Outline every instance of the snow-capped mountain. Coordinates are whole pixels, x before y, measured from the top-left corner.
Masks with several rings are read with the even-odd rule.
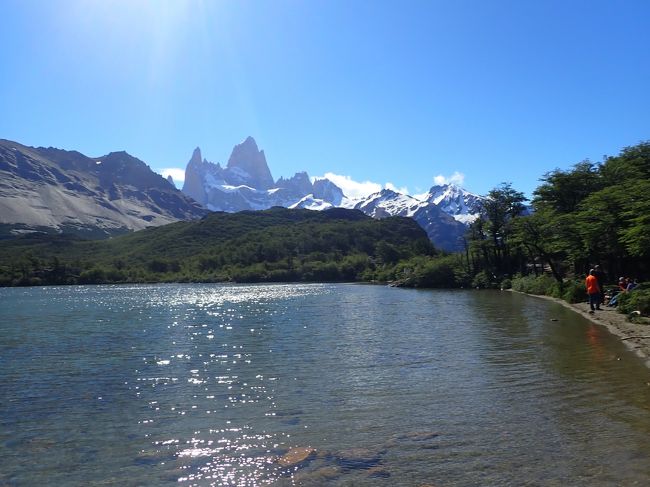
[[[453,184],[437,185],[431,187],[425,198],[426,202],[436,205],[443,211],[452,216],[458,221],[465,224],[471,223],[479,216],[480,212],[481,203],[484,198],[469,192],[452,183]]]
[[[410,217],[417,221],[427,234],[436,247],[449,251],[460,250],[462,247],[460,238],[464,235],[467,229],[465,225],[447,213],[440,207],[429,200],[421,201],[415,198],[388,189],[384,189],[371,195],[354,205],[354,209],[360,210],[366,214],[375,218],[384,218],[394,216]]]
[[[433,186],[422,200],[387,189],[355,201],[346,197],[338,186],[328,179],[322,178],[312,182],[306,172],[299,172],[289,179],[281,178],[274,182],[263,151],[259,150],[253,138],[249,136],[245,141],[235,147],[226,167],[202,159],[200,149],[196,148],[187,166],[183,191],[210,210],[233,212],[244,210],[259,210],[277,206],[322,210],[334,207],[355,208],[374,218],[397,216],[413,218],[424,228],[434,245],[445,250],[461,250],[461,237],[466,233],[467,225],[478,217],[481,198],[453,184]]]
[[[360,210],[366,214],[375,218],[383,218],[391,216],[397,216],[412,217],[425,203],[414,198],[388,189],[384,189],[379,192],[370,195],[366,198],[356,203],[352,208]]]
[[[306,172],[300,172],[287,179],[281,178],[274,182],[267,164],[264,152],[259,150],[255,141],[251,136],[243,142],[234,147],[226,167],[202,159],[200,149],[196,148],[186,168],[184,185],[182,191],[212,211],[222,211],[233,212],[245,210],[259,210],[277,206],[322,209],[339,205],[343,197],[342,190],[329,180],[317,180],[313,184]],[[309,196],[309,200],[304,199]]]
[[[307,209],[311,210],[320,211],[331,208],[336,207],[332,203],[325,201],[322,199],[315,198],[313,194],[308,194],[299,201],[288,207],[291,209]]]

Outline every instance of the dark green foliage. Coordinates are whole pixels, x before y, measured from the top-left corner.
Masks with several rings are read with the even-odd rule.
[[[570,303],[585,302],[587,295],[585,283],[584,281],[576,281],[572,280],[564,283],[563,289],[563,293],[562,298],[566,301]]]
[[[600,264],[605,273],[607,283],[615,284],[618,276],[650,277],[650,142],[644,142],[635,146],[626,148],[616,157],[609,157],[601,165],[585,161],[566,171],[556,170],[543,176],[542,185],[535,191],[532,203],[534,214],[516,219],[510,241],[513,249],[519,247],[525,258],[526,266],[521,269],[522,274],[540,275],[540,279],[529,277],[515,280],[512,287],[531,293],[557,295],[570,302],[578,302],[587,299],[583,279],[595,264]],[[627,312],[633,293],[620,299],[619,309]],[[634,299],[634,306],[644,308],[644,295],[640,293]],[[544,283],[549,273],[555,278],[555,284]]]
[[[530,276],[517,277],[512,280],[512,289],[516,291],[531,294],[543,295],[559,297],[561,290],[556,280],[550,276],[544,274],[544,275],[537,276],[529,275]]]
[[[400,261],[418,256],[427,257],[436,253],[423,230],[413,220],[402,218],[372,219],[357,211],[338,209],[321,212],[273,208],[262,212],[214,213],[197,222],[182,222],[146,230],[104,241],[86,241],[65,236],[35,235],[0,241],[0,285],[13,285],[83,283],[197,281],[207,282],[222,281],[251,282],[388,280],[394,277],[396,267]]]
[[[535,192],[533,203],[536,214],[526,218],[520,226],[521,241],[526,242],[529,255],[541,259],[546,264],[553,267],[555,276],[560,280],[567,271],[583,276],[594,263],[601,263],[612,281],[619,275],[647,275],[650,271],[648,265],[650,254],[650,166],[650,143],[645,142],[622,150],[618,156],[607,158],[600,166],[584,161],[568,171],[557,170],[544,176],[544,183]]]
[[[473,288],[480,289],[495,289],[498,285],[496,276],[492,274],[487,271],[483,270],[476,274],[472,280],[471,285]]]
[[[629,314],[635,311],[639,311],[643,316],[650,316],[650,283],[642,283],[630,292],[624,293],[618,298],[617,306],[620,312],[627,314]]]
[[[399,285],[411,287],[444,288],[455,288],[466,287],[469,283],[469,278],[464,268],[463,263],[458,255],[448,255],[437,257],[419,256],[401,262],[393,269],[389,275],[383,276],[388,280],[394,281]]]
[[[471,224],[466,239],[466,255],[468,272],[474,275],[472,286],[478,288],[498,288],[502,279],[511,277],[522,265],[521,251],[517,240],[514,236],[520,216],[525,210],[524,203],[526,199],[522,193],[513,189],[510,183],[503,184],[489,192],[482,205],[480,218]]]

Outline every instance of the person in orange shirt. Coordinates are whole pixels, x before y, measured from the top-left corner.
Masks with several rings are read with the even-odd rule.
[[[594,313],[595,310],[601,310],[600,305],[600,288],[597,277],[595,275],[595,270],[591,269],[585,281],[588,297],[589,297],[590,313]]]

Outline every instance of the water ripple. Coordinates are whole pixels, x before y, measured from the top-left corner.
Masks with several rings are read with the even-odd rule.
[[[288,284],[284,285],[197,285],[107,286],[31,289],[0,289],[0,377],[4,401],[0,401],[0,485],[154,485],[170,483],[185,485],[362,485],[632,485],[650,479],[650,378],[647,369],[615,340],[563,308],[521,296],[499,293],[400,290],[376,286]]]

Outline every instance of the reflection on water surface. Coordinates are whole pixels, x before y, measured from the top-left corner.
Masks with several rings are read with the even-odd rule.
[[[0,484],[17,485],[369,485],[645,485],[650,479],[650,372],[614,338],[559,305],[510,293],[463,291],[416,291],[375,286],[373,285],[180,285],[61,287],[0,290],[0,419]]]

